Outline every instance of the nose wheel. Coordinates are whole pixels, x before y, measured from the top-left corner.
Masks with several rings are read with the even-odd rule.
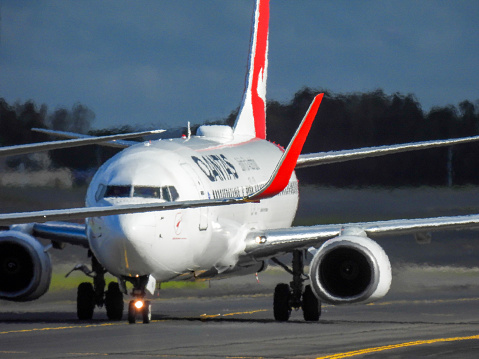
[[[136,299],[129,302],[128,313],[128,322],[131,324],[135,324],[138,317],[142,318],[143,323],[146,324],[150,323],[151,319],[151,302],[147,300],[140,299]]]
[[[146,289],[149,280],[149,276],[140,276],[142,277],[129,278],[130,282],[133,284],[134,288],[132,292],[133,300],[130,301],[128,307],[128,322],[131,324],[135,324],[137,319],[141,318],[144,324],[150,323],[152,314],[151,313],[151,303],[149,300],[145,300],[146,293]]]

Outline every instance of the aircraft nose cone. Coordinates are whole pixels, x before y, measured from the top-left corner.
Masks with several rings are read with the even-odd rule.
[[[132,214],[102,217],[100,220],[102,231],[97,231],[97,235],[91,242],[93,251],[102,265],[109,271],[116,275],[126,275],[131,276],[152,274],[152,270],[149,264],[149,258],[152,252],[152,246],[151,239],[154,234],[154,225],[145,225],[146,223],[155,224],[148,220],[152,218],[147,213],[143,214]]]

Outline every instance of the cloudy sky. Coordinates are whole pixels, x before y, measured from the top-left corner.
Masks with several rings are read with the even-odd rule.
[[[0,44],[0,96],[10,102],[31,100],[47,104],[50,111],[82,102],[96,113],[95,129],[129,124],[138,127],[166,127],[183,126],[187,122],[200,123],[224,118],[240,104],[244,83],[253,7],[253,0],[190,0],[160,1],[92,0],[74,1],[64,0],[32,1],[0,0],[1,21]],[[369,0],[363,1],[327,0],[271,0],[268,90],[267,98],[287,102],[303,86],[328,89],[335,92],[367,91],[382,88],[388,93],[414,93],[426,111],[433,106],[456,105],[464,99],[479,100],[479,4],[477,0],[465,1]]]

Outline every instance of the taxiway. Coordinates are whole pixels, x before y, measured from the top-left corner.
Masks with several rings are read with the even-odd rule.
[[[25,305],[13,303],[4,306],[0,316],[0,358],[101,358],[105,357],[160,358],[355,358],[415,357],[433,355],[437,358],[475,358],[479,349],[479,287],[476,283],[477,274],[472,269],[411,267],[403,272],[390,294],[380,301],[371,305],[341,306],[324,306],[322,317],[318,323],[304,322],[300,311],[293,313],[290,322],[280,323],[273,321],[272,296],[264,293],[260,284],[260,293],[210,296],[223,290],[218,287],[202,289],[196,297],[154,299],[153,321],[149,324],[128,325],[126,321],[112,322],[107,320],[103,310],[99,310],[92,321],[80,322],[75,318],[75,302],[42,300]],[[266,287],[270,285],[267,277],[279,275],[273,272],[265,275]],[[406,283],[413,277],[419,280],[411,284]],[[247,284],[254,291],[255,282]],[[423,279],[427,284],[418,285]]]

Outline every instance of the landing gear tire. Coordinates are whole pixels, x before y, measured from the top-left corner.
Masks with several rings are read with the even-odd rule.
[[[292,309],[290,303],[290,299],[291,295],[290,288],[288,284],[279,284],[275,287],[273,307],[274,311],[274,316],[275,320],[280,321],[288,321],[291,314]]]
[[[124,306],[123,298],[123,294],[120,290],[118,283],[114,282],[109,282],[108,289],[105,295],[105,304],[107,316],[110,320],[118,321],[122,319]]]
[[[77,315],[78,319],[83,320],[92,320],[95,304],[95,294],[92,283],[87,282],[83,282],[78,286],[77,295]]]
[[[321,315],[321,303],[318,299],[314,294],[312,290],[310,285],[307,285],[303,294],[302,300],[302,304],[303,316],[306,321],[318,321]]]
[[[128,320],[129,324],[135,324],[136,322],[136,315],[137,313],[136,308],[134,304],[135,303],[133,300],[129,302],[128,313]]]
[[[135,324],[137,316],[140,314],[144,324],[146,324],[150,323],[151,319],[151,302],[149,301],[143,301],[143,304],[140,309],[136,307],[135,304],[139,300],[132,300],[129,302],[128,313],[128,322],[131,324]]]
[[[151,305],[150,301],[145,301],[142,309],[142,313],[143,323],[146,324],[150,323],[151,319]]]

